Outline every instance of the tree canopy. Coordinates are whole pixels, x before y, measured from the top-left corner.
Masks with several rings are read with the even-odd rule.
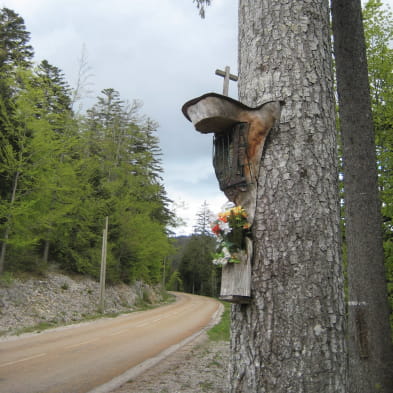
[[[72,109],[73,93],[61,70],[44,59],[35,67],[32,62],[33,49],[29,43],[30,34],[26,30],[23,18],[7,8],[1,8],[0,13],[0,131],[1,138],[0,157],[0,240],[2,244],[0,270],[24,270],[42,272],[52,263],[66,270],[99,277],[99,271],[102,231],[105,217],[109,215],[109,234],[107,252],[108,280],[129,282],[142,279],[148,282],[160,282],[163,260],[173,250],[168,227],[174,224],[175,219],[162,180],[161,151],[156,133],[157,123],[141,113],[141,103],[127,101],[121,98],[119,92],[111,88],[103,89],[90,109],[76,117]]]

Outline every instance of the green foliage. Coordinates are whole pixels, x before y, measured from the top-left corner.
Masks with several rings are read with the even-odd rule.
[[[208,337],[209,335],[210,340],[217,341],[229,341],[230,339],[230,311],[231,307],[230,303],[227,303],[223,302],[224,307],[224,311],[221,318],[220,322],[216,325],[211,328],[208,332]]]
[[[19,335],[29,333],[39,333],[41,332],[55,327],[59,325],[55,322],[47,321],[42,321],[36,325],[22,328],[16,330],[14,334]]]
[[[384,242],[385,256],[385,262],[387,278],[387,287],[389,300],[391,307],[392,311],[393,309],[393,239],[391,238]],[[390,315],[391,324],[392,328],[392,341],[393,339],[393,311]]]
[[[61,285],[61,289],[64,290],[68,290],[69,288],[69,284],[66,282],[65,282]]]
[[[3,7],[0,11],[0,68],[9,70],[16,66],[22,66],[27,67],[31,64],[31,60],[33,56],[33,47],[28,43],[30,39],[30,34],[26,30],[23,18],[10,9]]]
[[[14,280],[14,275],[10,272],[6,272],[0,276],[0,286],[5,287],[9,287],[13,284]]]
[[[213,265],[211,256],[214,246],[214,240],[210,237],[195,234],[191,236],[182,256],[181,264],[179,269],[183,283],[184,289],[186,292],[204,295],[212,295],[212,287],[210,277]]]
[[[166,285],[166,289],[170,291],[182,291],[183,289],[183,282],[179,271],[175,270],[171,275]]]
[[[196,217],[196,224],[193,235],[188,237],[180,237],[175,240],[175,246],[178,250],[172,257],[170,261],[170,272],[175,275],[179,272],[183,290],[187,292],[192,293],[210,296],[217,296],[218,290],[220,283],[220,268],[214,265],[212,261],[216,243],[210,228],[210,223],[213,215],[205,201]]]
[[[171,203],[162,184],[159,140],[155,134],[157,123],[140,114],[141,103],[126,103],[114,89],[105,89],[85,115],[75,116],[72,110],[72,93],[61,70],[44,60],[34,69],[31,62],[33,51],[22,18],[10,10],[3,8],[0,12],[0,237],[1,244],[0,275],[4,264],[8,271],[29,271],[43,273],[52,261],[65,270],[87,274],[98,278],[100,269],[103,221],[109,215],[109,232],[107,250],[107,279],[112,282],[142,280],[153,283],[161,282],[163,260],[173,251],[167,228],[175,223],[175,218],[169,207]]]

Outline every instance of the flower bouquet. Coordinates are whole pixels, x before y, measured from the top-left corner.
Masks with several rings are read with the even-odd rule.
[[[245,237],[251,233],[250,229],[250,225],[247,220],[247,212],[240,206],[235,206],[219,214],[217,219],[212,223],[212,231],[217,237],[217,242],[218,242],[216,250],[217,251],[214,255],[213,263],[217,265],[225,265],[228,263],[240,263],[240,260],[237,254],[243,250],[245,250]]]

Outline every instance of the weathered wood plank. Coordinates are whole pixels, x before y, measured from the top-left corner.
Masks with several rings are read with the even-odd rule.
[[[230,73],[230,67],[228,66],[226,66],[224,71],[217,69],[214,74],[224,77],[223,94],[223,95],[228,96],[229,88],[229,82],[230,80],[235,81],[239,80],[237,76]]]
[[[236,264],[230,263],[222,267],[222,271],[221,286],[220,299],[235,303],[249,303],[251,296],[251,269],[252,247],[252,240],[246,237],[246,250],[241,252],[240,256],[241,262]]]

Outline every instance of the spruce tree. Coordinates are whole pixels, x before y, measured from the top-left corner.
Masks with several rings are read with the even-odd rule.
[[[10,9],[4,7],[0,9],[0,145],[11,145],[13,150],[17,150],[20,145],[14,130],[19,127],[14,118],[15,103],[14,102],[16,95],[20,87],[16,85],[16,73],[18,69],[25,69],[30,67],[34,52],[32,47],[29,43],[30,37],[30,33],[26,29],[23,18]],[[0,172],[0,197],[7,199],[11,198],[13,183],[12,176],[10,177],[4,170]]]

